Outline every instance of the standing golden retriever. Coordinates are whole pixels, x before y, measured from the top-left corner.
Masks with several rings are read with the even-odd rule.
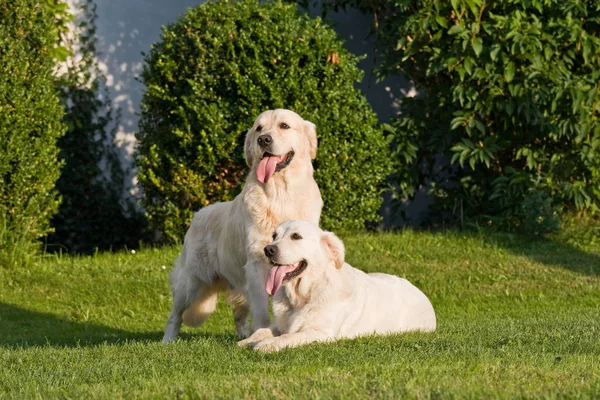
[[[248,313],[252,315],[252,331],[269,326],[268,296],[264,289],[270,266],[262,248],[270,242],[272,233],[281,222],[291,219],[303,219],[318,224],[323,203],[313,175],[312,159],[316,158],[317,144],[315,125],[289,110],[278,109],[264,112],[257,119],[246,135],[244,150],[246,161],[250,168],[243,190],[233,201],[214,204],[202,209],[195,214],[185,238],[183,248],[170,275],[173,299],[173,305],[162,341],[169,342],[177,338],[182,322],[190,326],[200,326],[215,309],[219,291],[228,290],[238,336],[244,337],[248,335],[247,325]]]
[[[241,341],[239,345],[252,345],[256,351],[275,351],[288,347],[294,347],[313,342],[326,342],[372,334],[387,334],[411,331],[434,331],[436,327],[436,316],[432,305],[425,294],[405,279],[382,273],[365,273],[344,262],[345,249],[341,240],[331,232],[324,232],[316,225],[307,221],[285,221],[274,231],[272,244],[263,248],[272,265],[265,288],[273,297],[274,327],[257,329],[248,339]]]

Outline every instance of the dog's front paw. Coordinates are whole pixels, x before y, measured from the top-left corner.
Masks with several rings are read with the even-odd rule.
[[[274,336],[273,332],[271,328],[261,328],[256,331],[249,337],[245,339],[240,341],[236,344],[241,347],[246,346],[252,346],[259,342],[269,338],[273,338]]]
[[[252,341],[250,338],[246,338],[246,339],[241,340],[237,342],[237,345],[240,347],[245,347],[257,342]]]
[[[270,338],[262,340],[254,345],[254,350],[267,353],[271,352],[279,351],[282,347],[279,346],[277,338]]]

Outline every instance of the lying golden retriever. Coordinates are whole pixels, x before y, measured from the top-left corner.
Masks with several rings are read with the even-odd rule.
[[[436,327],[436,317],[432,306],[426,295],[408,281],[395,276],[379,273],[367,274],[344,263],[344,244],[332,233],[322,231],[316,224],[306,221],[285,221],[274,231],[272,244],[265,247],[264,251],[272,265],[266,285],[266,292],[273,296],[274,327],[261,328],[247,339],[239,342],[240,346],[253,345],[255,350],[275,351],[288,347],[293,347],[317,341],[322,342],[373,334],[387,334],[417,330],[422,331],[434,331]]]
[[[318,187],[313,178],[313,167],[310,159],[316,158],[317,144],[315,125],[289,110],[278,109],[264,112],[257,119],[246,135],[244,149],[245,157],[250,169],[243,190],[233,201],[214,204],[202,209],[195,214],[185,238],[183,248],[170,275],[173,299],[173,305],[162,341],[169,342],[177,338],[182,322],[192,326],[200,326],[215,309],[218,293],[223,290],[228,291],[238,335],[245,338],[248,334],[247,319],[250,311],[253,330],[269,326],[268,296],[264,289],[270,266],[262,248],[270,242],[273,230],[282,222],[289,219],[304,219],[318,224],[323,203]]]

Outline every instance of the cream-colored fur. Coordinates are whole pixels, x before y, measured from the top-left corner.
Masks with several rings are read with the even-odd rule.
[[[252,331],[269,326],[268,296],[264,288],[270,266],[263,251],[277,225],[288,219],[303,219],[318,223],[323,202],[313,176],[312,159],[316,158],[317,144],[315,125],[289,110],[278,109],[264,112],[257,119],[246,135],[244,150],[246,160],[250,168],[243,190],[233,201],[214,204],[202,209],[195,214],[185,238],[183,247],[171,276],[173,306],[162,341],[169,342],[177,337],[182,322],[192,326],[199,326],[215,309],[218,292],[228,290],[238,336],[246,337],[248,313],[252,313]],[[287,167],[273,174],[264,184],[257,177],[257,169],[266,151],[279,157],[294,152],[293,158]],[[258,137],[269,134],[271,142],[267,150],[258,143]]]
[[[379,273],[367,274],[344,263],[344,245],[333,233],[321,231],[316,224],[305,221],[286,221],[277,228],[271,246],[276,246],[276,253],[270,256],[271,263],[294,267],[304,260],[307,267],[298,275],[285,280],[273,296],[274,326],[260,329],[247,339],[239,342],[239,345],[250,345],[261,351],[275,351],[288,347],[293,347],[317,341],[321,342],[372,334],[387,334],[410,331],[434,331],[436,327],[436,317],[432,306],[427,297],[407,280],[395,276]]]

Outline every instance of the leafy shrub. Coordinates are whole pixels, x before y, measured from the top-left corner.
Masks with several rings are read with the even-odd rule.
[[[22,256],[31,253],[34,241],[48,233],[50,219],[55,214],[60,200],[53,188],[60,173],[60,164],[57,159],[58,149],[56,145],[57,139],[63,135],[65,127],[62,121],[63,111],[54,88],[52,54],[57,35],[52,16],[35,0],[0,0],[0,183],[0,255],[2,263],[14,263]]]
[[[194,210],[214,202],[230,200],[240,191],[246,168],[243,158],[243,141],[245,133],[257,115],[266,109],[289,108],[316,124],[319,142],[315,176],[325,203],[322,224],[331,229],[364,227],[365,223],[379,220],[377,213],[382,201],[380,195],[391,167],[388,144],[365,97],[352,86],[363,76],[356,66],[358,58],[345,50],[335,32],[321,21],[298,13],[295,5],[248,0],[236,2],[210,2],[190,10],[178,22],[163,29],[162,41],[155,45],[147,56],[142,78],[148,89],[143,99],[139,134],[138,177],[144,191],[144,202],[151,225],[172,240],[180,240]]]
[[[531,193],[541,192],[558,207],[600,213],[600,16],[600,2],[573,0],[497,0],[492,2],[480,0],[425,1],[343,0],[325,3],[331,8],[348,5],[378,12],[382,60],[381,75],[401,73],[411,79],[421,91],[421,96],[403,102],[402,113],[395,123],[398,145],[406,150],[414,167],[402,169],[397,175],[408,196],[416,185],[431,184],[438,200],[433,205],[439,211],[462,210],[466,219],[476,219],[483,216],[490,221],[495,220],[509,227],[516,225],[509,221],[516,217],[520,226],[527,221],[521,213]],[[520,190],[505,190],[514,186]]]
[[[47,238],[48,250],[66,249],[71,252],[90,253],[96,250],[116,249],[122,247],[135,247],[143,236],[143,218],[130,201],[126,201],[123,208],[121,197],[125,191],[124,184],[124,175],[115,144],[116,127],[118,123],[118,115],[112,109],[112,105],[106,89],[103,97],[98,96],[104,79],[96,60],[96,7],[92,0],[86,0],[82,6],[83,12],[78,24],[79,29],[71,40],[68,35],[61,35],[61,45],[66,49],[77,48],[78,59],[66,63],[64,71],[56,81],[66,113],[64,119],[68,127],[67,133],[58,142],[60,149],[59,159],[64,160],[64,166],[56,187],[62,196],[62,202],[52,222],[54,230]],[[106,167],[104,172],[99,168],[102,162]]]

